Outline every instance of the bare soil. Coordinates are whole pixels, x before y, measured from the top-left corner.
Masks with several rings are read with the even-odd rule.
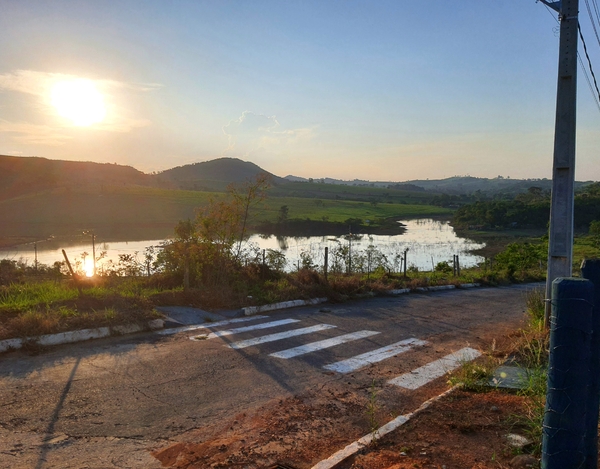
[[[377,384],[376,393],[360,379],[349,376],[328,383],[310,392],[276,401],[245,414],[240,414],[216,428],[207,428],[183,435],[180,441],[156,450],[151,454],[166,467],[181,469],[219,468],[267,469],[307,469],[398,416],[412,412],[428,399],[441,394],[449,388],[447,378],[441,378],[416,391],[407,391],[384,385],[386,378],[398,372],[375,366],[367,375]],[[528,398],[490,388],[488,392],[455,391],[419,413],[408,422],[359,453],[339,464],[335,469],[401,469],[416,468],[457,469],[512,468],[511,461],[520,453],[508,444],[506,435],[513,432],[527,437],[526,430],[515,425],[515,416],[525,414],[529,403]],[[512,330],[505,328],[484,332],[473,345],[490,352],[500,363],[513,348],[519,335]],[[375,401],[375,411],[369,412],[369,403]],[[423,349],[422,353],[437,354],[436,350]]]
[[[329,403],[313,394],[284,400],[254,415],[241,414],[227,424],[219,436],[197,443],[179,442],[152,453],[167,468],[269,468],[281,466],[300,469],[308,468],[364,435],[357,429],[365,426],[364,403],[353,397],[345,401],[342,394]],[[403,426],[339,465],[338,469],[393,469],[416,468],[462,469],[507,468],[517,452],[508,445],[505,435],[514,432],[524,435],[524,430],[514,426],[511,417],[523,413],[527,404],[525,398],[495,390],[485,393],[475,393],[458,390],[423,411]]]

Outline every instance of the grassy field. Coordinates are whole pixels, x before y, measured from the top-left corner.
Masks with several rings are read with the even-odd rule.
[[[296,182],[275,187],[270,190],[274,197],[295,197],[331,199],[340,198],[354,200],[403,203],[415,204],[416,203],[428,203],[433,197],[431,193],[416,191],[412,191],[400,190],[367,186],[357,186],[300,182]]]
[[[453,212],[449,209],[427,205],[413,205],[397,203],[380,203],[374,204],[359,201],[328,199],[329,200],[289,197],[278,197],[265,200],[258,208],[255,218],[261,220],[276,221],[281,207],[285,205],[289,208],[288,218],[293,219],[327,220],[334,222],[342,222],[349,218],[356,218],[373,221],[383,218],[416,218],[430,216],[449,215]]]
[[[42,239],[51,236],[67,236],[86,230],[93,230],[104,238],[139,239],[159,238],[171,235],[177,222],[195,216],[195,209],[205,204],[210,200],[225,197],[224,193],[173,190],[136,186],[99,186],[52,190],[0,201],[0,233],[1,245],[14,244],[11,240]],[[277,197],[270,194],[268,198],[257,206],[253,217],[255,221],[276,221],[281,206],[288,205],[290,218],[336,221],[343,221],[349,218],[371,219],[394,217],[399,218],[412,218],[439,215],[448,215],[452,212],[448,209],[427,205],[412,205],[400,203],[374,203],[340,199],[312,199],[304,197]]]

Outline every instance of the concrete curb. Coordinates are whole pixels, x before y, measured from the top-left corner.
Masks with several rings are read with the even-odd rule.
[[[442,285],[426,287],[417,287],[412,290],[408,288],[400,289],[389,290],[385,293],[392,295],[396,295],[405,294],[409,293],[413,291],[420,292],[441,291],[443,290],[462,289],[479,287],[482,286],[478,283],[469,283],[456,285],[451,284],[447,285]]]
[[[316,299],[304,300],[295,300],[258,306],[246,307],[242,308],[244,316],[248,316],[269,311],[284,309],[301,306],[321,304],[329,300],[326,298],[314,298]],[[443,285],[427,287],[418,287],[412,290],[408,288],[389,290],[385,294],[394,295],[398,295],[410,293],[412,291],[423,292],[449,290],[459,288],[468,288],[479,287],[480,283],[467,283],[469,284],[453,285]],[[364,297],[372,297],[376,296],[374,293],[370,292]]]
[[[51,334],[34,337],[0,340],[0,353],[12,349],[20,349],[26,343],[32,343],[43,346],[47,346],[78,342],[107,337],[113,335],[124,335],[139,332],[150,329],[151,330],[162,329],[165,322],[161,319],[156,319],[148,322],[145,327],[138,324],[120,325],[109,327],[102,327],[94,329],[88,329],[64,332],[55,334]]]
[[[335,453],[328,458],[314,465],[311,469],[332,469],[337,465],[349,457],[355,454],[373,442],[403,425],[419,413],[427,408],[433,403],[445,397],[456,390],[461,385],[456,385],[443,393],[424,402],[419,408],[412,412],[398,417],[384,425],[377,430],[364,436],[358,440],[350,444],[343,449]]]
[[[276,310],[308,305],[314,305],[326,302],[329,299],[325,298],[313,298],[315,299],[303,300],[295,300],[259,306],[255,306],[242,308],[244,315],[247,316],[268,311]]]

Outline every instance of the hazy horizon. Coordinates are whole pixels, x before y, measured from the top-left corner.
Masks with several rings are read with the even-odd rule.
[[[423,4],[343,2],[207,1],[82,2],[6,1],[0,21],[0,110],[0,154],[130,165],[146,173],[227,156],[250,161],[277,175],[349,180],[398,181],[445,178],[460,175],[487,178],[539,179],[551,177],[558,59],[557,16],[536,0],[492,2],[468,1],[458,5],[436,0]],[[577,180],[600,180],[597,152],[600,135],[600,114],[579,67],[577,159]],[[583,8],[579,17],[593,65],[600,71],[600,44],[594,44],[592,24]]]

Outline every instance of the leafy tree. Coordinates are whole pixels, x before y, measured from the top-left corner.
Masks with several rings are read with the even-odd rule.
[[[279,210],[278,219],[277,218],[278,223],[284,223],[287,221],[289,213],[289,207],[286,205],[282,205]]]
[[[163,250],[157,257],[156,265],[163,270],[178,275],[183,281],[184,287],[203,284],[218,285],[229,281],[241,267],[246,257],[251,260],[255,258],[243,250],[243,242],[246,240],[251,210],[256,204],[265,198],[269,183],[268,175],[258,175],[256,179],[239,186],[230,186],[227,198],[212,200],[205,206],[198,209],[196,219],[182,221],[175,227],[175,238],[163,246]]]

